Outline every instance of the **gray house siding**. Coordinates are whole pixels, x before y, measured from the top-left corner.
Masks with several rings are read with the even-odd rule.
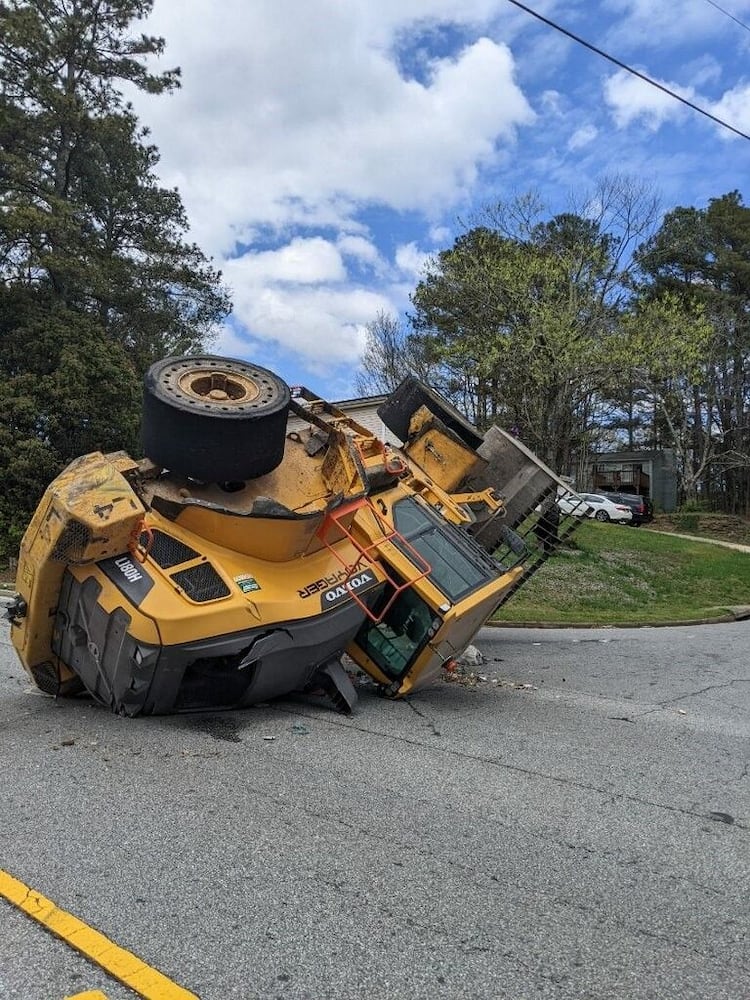
[[[592,458],[588,480],[585,488],[602,490],[606,488],[616,491],[622,488],[629,492],[627,480],[630,474],[636,484],[635,491],[650,496],[656,508],[667,513],[676,510],[678,497],[677,490],[677,480],[674,451],[670,449],[642,451],[627,451],[595,454]],[[611,472],[621,479],[621,485],[614,483],[610,486],[595,481],[596,472],[607,474]],[[648,488],[637,487],[638,468],[648,477]]]

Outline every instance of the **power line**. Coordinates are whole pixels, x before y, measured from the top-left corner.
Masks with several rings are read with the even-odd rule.
[[[733,126],[661,84],[657,81],[635,69],[556,23],[540,14],[517,0],[507,0],[512,4],[593,52],[661,91],[711,120],[720,126],[749,141],[750,135]]]
[[[736,23],[746,30],[750,32],[750,26],[723,8],[712,0],[706,0],[710,5],[731,19]]]

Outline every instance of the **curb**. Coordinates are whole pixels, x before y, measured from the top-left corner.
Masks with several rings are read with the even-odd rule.
[[[722,539],[710,538],[654,528],[649,525],[645,527],[653,533],[668,536],[674,537],[695,542],[700,542],[747,553],[750,553],[750,545],[728,541]]]
[[[573,629],[645,628],[674,627],[731,623],[750,619],[750,606],[741,606],[730,607],[724,615],[684,620],[670,620],[643,622],[624,622],[600,623],[594,622],[586,623],[523,621],[518,622],[490,621],[485,622],[483,627],[498,628]],[[7,607],[15,596],[14,591],[0,591],[0,607]]]
[[[728,610],[725,614],[719,616],[682,620],[670,620],[639,622],[626,621],[608,623],[594,622],[586,623],[523,621],[519,622],[489,621],[485,622],[485,627],[500,628],[572,629],[650,628],[675,627],[731,623],[750,619],[750,606],[737,606]]]

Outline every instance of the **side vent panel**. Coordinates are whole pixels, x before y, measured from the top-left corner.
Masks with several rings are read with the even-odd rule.
[[[151,545],[149,552],[150,557],[163,569],[168,569],[199,557],[199,553],[179,540],[161,531],[153,530]],[[148,537],[145,533],[140,536],[140,543],[146,548],[149,541]]]
[[[171,579],[182,589],[188,598],[198,603],[202,603],[220,599],[229,595],[230,591],[222,578],[209,563],[202,563],[170,575]]]

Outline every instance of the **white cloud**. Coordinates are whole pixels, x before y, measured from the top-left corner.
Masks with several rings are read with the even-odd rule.
[[[229,279],[230,272],[236,280],[241,280],[246,283],[275,282],[317,284],[325,282],[340,282],[347,276],[339,250],[329,242],[320,237],[306,238],[296,237],[288,244],[276,250],[257,252],[249,252],[227,263],[224,275]]]
[[[342,234],[337,240],[337,247],[345,257],[353,258],[361,265],[367,266],[377,273],[382,273],[386,267],[378,249],[372,241],[362,236],[350,234]]]
[[[217,260],[234,292],[235,313],[219,341],[234,353],[285,355],[318,366],[324,343],[328,368],[353,371],[364,325],[380,311],[405,311],[427,248],[434,253],[452,244],[450,219],[470,219],[477,204],[540,186],[553,203],[562,190],[626,162],[635,173],[651,170],[659,151],[649,132],[678,117],[696,116],[675,100],[625,73],[612,74],[604,85],[606,105],[617,128],[607,121],[596,81],[602,77],[601,62],[503,0],[283,0],[279,3],[249,3],[245,0],[158,0],[145,30],[166,36],[167,47],[160,68],[181,64],[184,84],[178,93],[156,99],[137,93],[133,102],[162,154],[161,181],[180,190],[196,242]],[[737,82],[746,62],[728,63],[734,25],[709,5],[693,0],[604,0],[597,6],[583,0],[537,0],[533,7],[625,59],[645,61],[651,71],[693,86],[675,89],[692,100],[695,89],[713,94],[699,103],[747,130],[750,90]],[[666,132],[660,179],[676,185],[675,173],[709,182],[710,171],[692,146],[677,147],[680,129]],[[733,12],[743,18],[750,0],[734,0]],[[737,56],[745,41],[733,40]],[[702,39],[717,39],[711,50]]]
[[[311,359],[324,341],[332,363],[353,361],[362,339],[361,328],[381,309],[393,311],[392,297],[377,287],[397,270],[413,273],[420,255],[416,248],[400,247],[393,262],[385,261],[361,215],[372,207],[419,214],[436,222],[469,195],[483,165],[492,164],[503,146],[513,145],[518,127],[533,123],[535,115],[514,79],[515,63],[508,47],[480,34],[504,3],[496,0],[356,0],[312,0],[308,3],[249,4],[244,0],[159,0],[145,29],[166,37],[168,49],[159,66],[182,65],[182,89],[156,101],[140,93],[133,97],[139,117],[150,126],[161,155],[160,174],[165,185],[178,187],[190,218],[193,239],[217,260],[234,295],[235,320],[245,325],[250,337],[265,338]],[[403,75],[395,52],[414,34],[437,24],[470,27],[474,42],[454,49],[450,57],[426,59],[419,80]],[[280,248],[247,251],[262,238],[265,244],[284,241]],[[374,291],[358,286],[368,275]],[[236,333],[225,332],[224,340],[235,345]]]
[[[623,71],[619,71],[605,81],[605,97],[618,127],[625,128],[637,120],[643,120],[648,128],[655,131],[667,121],[685,118],[688,108],[665,93]],[[677,84],[660,81],[663,85],[719,119],[744,132],[750,131],[750,83],[743,81],[730,90],[726,91],[720,99],[713,102],[699,94],[692,88],[681,87]],[[725,139],[732,138],[732,132],[717,125],[718,134]],[[694,116],[699,112],[691,111]]]
[[[663,91],[656,88],[624,70],[620,70],[606,79],[604,86],[604,95],[618,127],[624,128],[637,120],[642,120],[649,129],[655,131],[667,121],[682,118],[686,110],[685,106]],[[687,88],[658,79],[658,82],[688,100],[695,101],[695,94],[692,88]]]
[[[392,304],[385,295],[363,288],[343,288],[236,283],[234,298],[234,318],[250,331],[257,331],[255,340],[268,341],[300,356],[312,367],[324,370],[338,363],[355,364],[363,351],[366,324],[374,319],[378,312],[392,312]],[[229,280],[235,277],[231,261],[227,268]]]
[[[428,236],[433,244],[439,247],[445,247],[453,242],[453,232],[446,226],[434,226],[429,229]]]
[[[410,243],[401,245],[397,248],[395,258],[396,264],[402,273],[415,279],[419,279],[423,273],[425,265],[430,258],[430,255],[424,251],[419,249],[416,243],[412,241]]]
[[[439,200],[442,208],[457,201],[475,179],[478,165],[492,158],[497,141],[511,142],[516,126],[533,121],[533,113],[513,79],[513,60],[507,47],[482,38],[452,58],[433,62],[428,84],[402,79],[394,61],[383,51],[364,45],[352,53],[349,38],[328,38],[322,52],[313,39],[298,37],[290,25],[290,36],[279,40],[279,51],[256,52],[239,25],[236,34],[243,48],[218,53],[205,46],[179,94],[163,101],[150,114],[161,153],[164,179],[179,186],[202,243],[225,254],[248,226],[297,224],[345,226],[363,202],[410,210],[430,211]],[[258,74],[258,64],[271,64],[271,73]],[[208,27],[197,32],[202,40],[212,34]],[[218,61],[217,72],[208,63]]]
[[[560,112],[562,96],[559,91],[552,89],[547,89],[541,94],[540,103],[542,110],[546,113],[556,114]]]
[[[243,359],[249,359],[259,364],[263,364],[265,360],[263,348],[259,342],[241,334],[231,320],[224,324],[223,328],[219,331],[215,341],[209,345],[211,353],[227,357]]]
[[[726,92],[719,101],[710,107],[711,113],[738,129],[747,133],[750,132],[750,83],[743,83]],[[719,129],[719,134],[727,140],[734,137],[727,129]]]
[[[606,43],[630,46],[637,50],[647,47],[663,51],[666,44],[674,46],[700,38],[706,40],[720,35],[731,29],[731,22],[708,3],[697,3],[693,0],[672,0],[666,3],[662,0],[607,0],[603,10],[611,15],[608,19],[611,26]],[[733,4],[727,4],[737,16],[741,16],[743,7],[746,12],[750,7],[746,0],[734,0]]]
[[[722,74],[722,67],[720,62],[714,57],[704,53],[703,55],[686,66],[686,78],[690,79],[691,85],[697,88],[714,84],[721,80]]]
[[[372,5],[362,0],[343,5],[332,0],[296,5],[293,19],[280,5],[249,5],[240,0],[228,0],[220,5],[206,0],[194,0],[187,18],[182,0],[161,0],[154,10],[153,27],[168,37],[168,60],[185,66],[181,92],[157,102],[138,96],[138,111],[151,124],[162,155],[162,175],[167,183],[179,185],[200,242],[217,254],[230,253],[235,242],[262,225],[346,225],[363,202],[429,212],[439,199],[442,208],[457,201],[476,178],[478,165],[492,158],[497,142],[512,142],[516,127],[532,122],[534,115],[514,79],[514,62],[507,46],[482,37],[450,58],[431,62],[426,84],[402,77],[390,48],[398,35],[424,18],[471,22],[488,15],[499,3],[475,0],[460,8],[447,0],[426,0]]]
[[[577,129],[572,135],[568,141],[567,146],[568,150],[575,151],[585,147],[595,140],[598,135],[598,130],[593,124],[588,124]]]

